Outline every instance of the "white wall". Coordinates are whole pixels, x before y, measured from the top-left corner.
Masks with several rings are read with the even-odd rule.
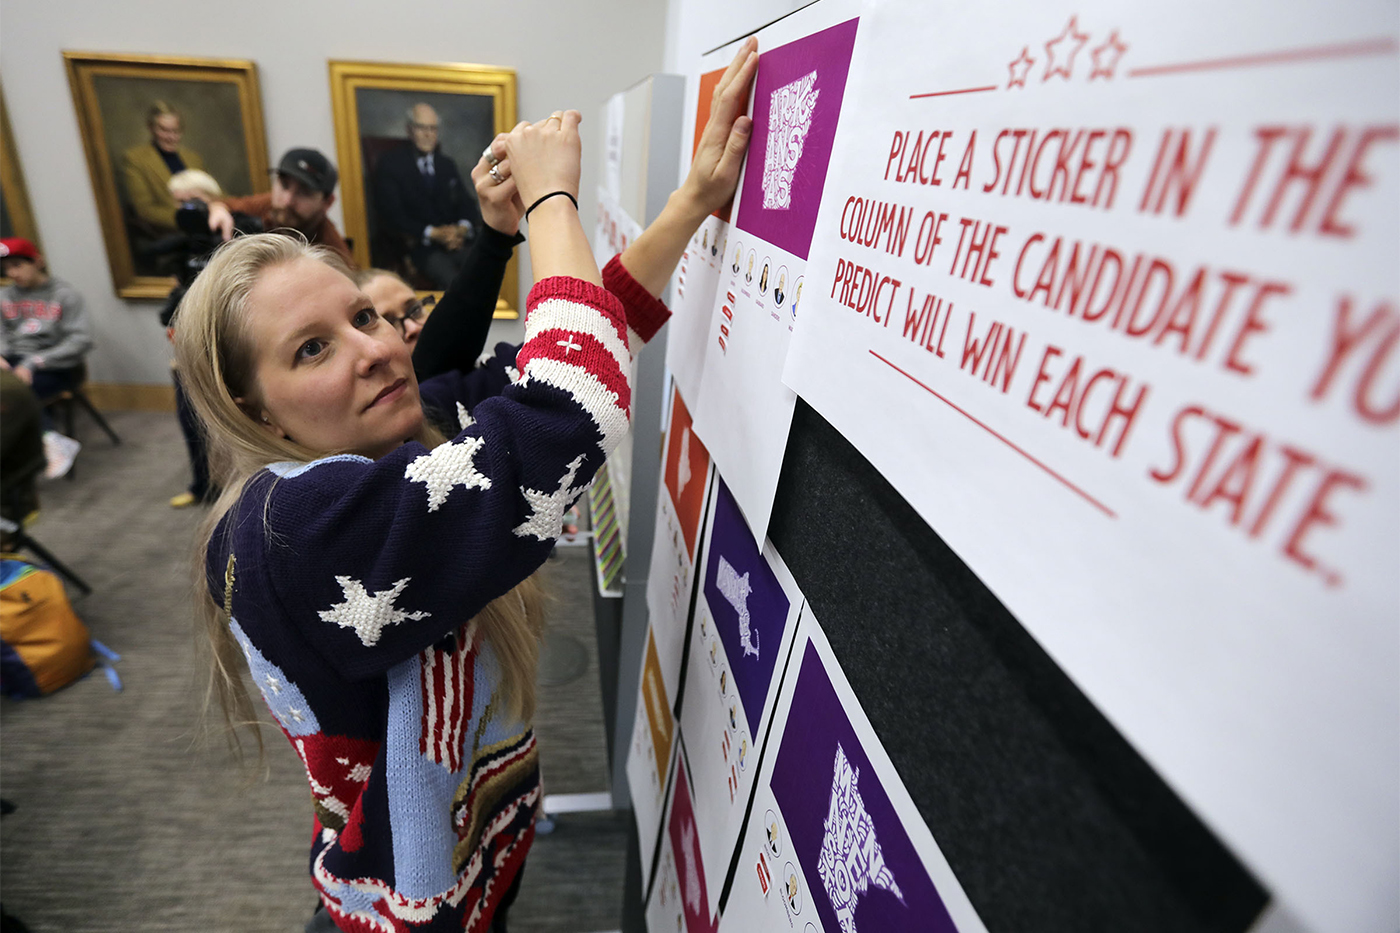
[[[646,0],[581,3],[564,0],[514,0],[504,3],[427,0],[390,4],[353,0],[243,0],[235,3],[176,0],[46,0],[28,3],[5,2],[0,30],[0,75],[35,217],[51,268],[85,294],[99,345],[89,358],[90,378],[103,382],[168,384],[168,347],[157,321],[158,302],[123,301],[115,296],[61,52],[66,50],[164,54],[249,59],[257,63],[271,163],[289,147],[308,144],[336,157],[327,63],[332,58],[405,62],[470,62],[517,69],[520,118],[538,118],[557,108],[577,108],[586,116],[582,192],[593,192],[599,176],[590,120],[607,97],[662,67],[666,7]],[[593,197],[582,197],[584,230],[593,230]],[[519,326],[500,328],[499,339],[512,339]],[[522,285],[528,285],[528,265],[522,268]]]
[[[667,0],[665,31],[665,71],[684,75],[696,65],[701,55],[736,38],[744,36],[785,15],[810,4],[813,0]]]

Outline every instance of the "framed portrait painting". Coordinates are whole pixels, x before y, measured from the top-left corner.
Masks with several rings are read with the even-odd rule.
[[[116,291],[123,298],[164,298],[174,285],[173,272],[181,262],[186,242],[176,223],[177,205],[167,186],[173,172],[197,168],[211,175],[223,195],[238,196],[267,191],[270,185],[257,69],[252,61],[78,52],[63,52]]]
[[[15,143],[3,94],[0,91],[0,238],[20,237],[30,240],[42,251],[43,245],[39,237]],[[0,284],[8,284],[8,280],[0,276]]]
[[[512,69],[466,64],[398,64],[332,60],[329,64],[344,221],[357,264],[395,271],[421,293],[441,292],[450,282],[483,222],[470,174],[496,133],[511,130],[516,120],[516,75]],[[518,318],[518,266],[511,258],[497,303],[496,318]]]

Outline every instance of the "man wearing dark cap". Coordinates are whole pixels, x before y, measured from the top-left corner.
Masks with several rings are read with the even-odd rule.
[[[355,264],[345,240],[326,214],[335,200],[334,192],[338,179],[337,170],[325,156],[315,149],[298,148],[290,150],[282,157],[273,175],[271,192],[227,199],[210,205],[210,229],[219,231],[226,240],[233,234],[232,212],[239,212],[260,218],[266,230],[291,229],[299,231],[312,243],[325,246],[338,252],[353,269]]]

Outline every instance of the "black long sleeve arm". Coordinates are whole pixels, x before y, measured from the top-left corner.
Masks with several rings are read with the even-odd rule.
[[[523,235],[507,235],[483,224],[480,233],[470,246],[465,263],[426,320],[413,354],[414,367],[420,382],[439,374],[453,370],[466,371],[473,367],[484,349],[507,264],[515,246],[524,241]]]

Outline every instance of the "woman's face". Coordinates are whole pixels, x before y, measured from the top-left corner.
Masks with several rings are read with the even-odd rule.
[[[394,276],[380,275],[372,279],[363,286],[364,293],[369,297],[380,316],[397,330],[401,329],[401,336],[412,352],[424,323],[415,291]],[[417,319],[409,317],[415,311],[420,311]]]
[[[369,298],[343,275],[318,260],[305,257],[265,270],[249,294],[247,304],[253,348],[255,390],[264,428],[320,453],[351,452],[374,458],[387,454],[420,429],[423,417],[409,349],[393,327],[380,318]]]

